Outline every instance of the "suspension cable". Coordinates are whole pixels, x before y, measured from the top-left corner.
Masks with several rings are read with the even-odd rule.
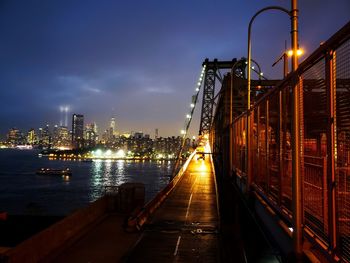
[[[199,93],[203,83],[206,66],[205,63],[202,67],[202,69],[195,88],[195,93],[191,98],[190,111],[186,116],[184,124],[184,128],[181,131],[182,137],[182,141],[181,146],[178,150],[177,156],[172,174],[172,177],[174,177],[178,167],[179,166],[183,151],[185,146],[186,138],[192,120],[196,105],[197,105]]]

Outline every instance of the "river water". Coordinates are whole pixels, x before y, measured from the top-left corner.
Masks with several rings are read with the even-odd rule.
[[[106,186],[116,186],[126,182],[139,182],[144,184],[146,191],[146,201],[150,199],[169,182],[172,166],[171,161],[126,161],[122,160],[114,161],[109,161],[95,160],[89,163],[77,161],[49,160],[45,157],[38,158],[39,151],[33,150],[0,149],[0,211],[6,211],[10,214],[29,214],[52,215],[66,215],[80,208],[84,207],[89,203],[94,201],[103,195]],[[69,179],[65,179],[60,176],[49,176],[37,175],[36,170],[42,167],[54,168],[59,169],[68,167],[72,170],[72,175]]]

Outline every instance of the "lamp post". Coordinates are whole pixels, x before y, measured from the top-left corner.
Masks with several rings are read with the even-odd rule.
[[[247,188],[249,188],[251,184],[252,179],[250,165],[250,127],[250,106],[251,102],[250,102],[251,80],[251,61],[252,63],[251,54],[251,31],[252,25],[256,17],[261,13],[270,10],[278,10],[283,12],[291,16],[291,13],[286,9],[282,7],[278,6],[269,6],[262,9],[255,13],[255,14],[251,19],[249,23],[248,30],[248,44],[247,65],[248,69],[247,70],[247,109],[246,132],[246,143],[245,156],[246,164],[247,184]]]
[[[292,113],[293,117],[292,128],[292,174],[292,185],[293,229],[293,246],[297,259],[299,258],[302,253],[302,231],[301,227],[302,219],[302,208],[301,204],[302,198],[301,192],[302,186],[301,188],[300,154],[300,121],[299,117],[300,95],[300,88],[298,84],[298,79],[293,79],[293,108]],[[293,53],[292,56],[292,72],[297,70],[298,64],[297,56],[298,42],[298,17],[297,0],[291,0],[291,11],[279,6],[272,6],[266,7],[258,11],[251,19],[248,28],[248,54],[247,58],[248,62],[247,79],[247,111],[246,134],[246,163],[247,187],[251,186],[251,182],[250,155],[250,100],[251,78],[251,30],[252,24],[257,16],[261,13],[270,10],[278,10],[287,14],[291,19],[291,40]]]
[[[299,79],[293,79],[292,98],[293,96],[292,125],[292,191],[293,228],[293,247],[298,260],[301,256],[302,252],[302,228],[301,230],[302,222],[302,192],[301,169],[300,165],[301,161],[300,152],[301,148],[300,141],[300,115],[299,117],[300,97],[302,91],[299,84]],[[291,40],[293,54],[292,55],[292,72],[296,71],[298,66],[297,54],[298,52],[298,13],[297,0],[292,0],[291,9]]]

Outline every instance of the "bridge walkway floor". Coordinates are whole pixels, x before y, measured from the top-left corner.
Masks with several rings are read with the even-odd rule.
[[[179,182],[158,210],[156,211],[147,225],[140,239],[125,261],[130,262],[219,262],[218,236],[219,218],[216,197],[216,190],[212,164],[208,155],[205,160],[197,160],[196,155],[191,161],[185,173]]]

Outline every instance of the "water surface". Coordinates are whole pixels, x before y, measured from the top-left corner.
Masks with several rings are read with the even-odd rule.
[[[145,184],[146,194],[146,200],[149,200],[169,182],[172,165],[171,161],[164,161],[160,162],[152,161],[126,161],[122,160],[114,161],[108,161],[96,160],[90,163],[78,161],[49,160],[45,157],[39,158],[37,150],[28,150],[0,149],[0,211],[7,211],[11,214],[34,214],[57,215],[66,215],[94,201],[103,195],[105,186],[114,186],[119,185],[125,182],[140,182]],[[54,168],[59,169],[69,167],[72,171],[72,175],[68,180],[60,176],[45,176],[36,174],[36,170],[42,167]]]

